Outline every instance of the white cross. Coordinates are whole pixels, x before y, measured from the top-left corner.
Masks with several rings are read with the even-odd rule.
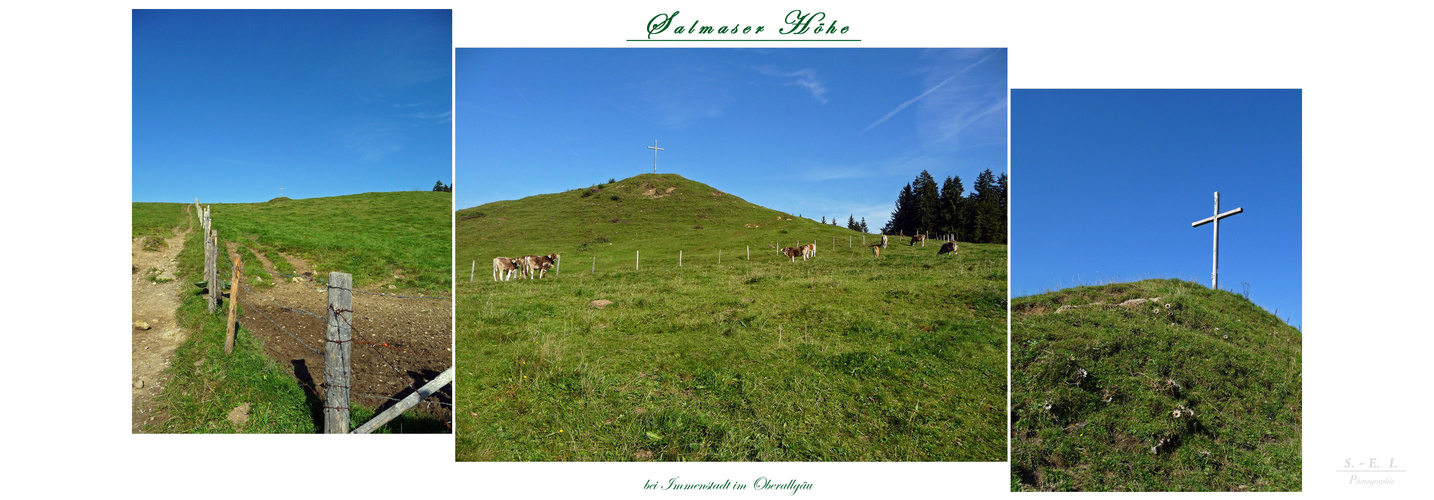
[[[279,188],[281,191],[281,198],[283,193],[284,187],[281,187]]]
[[[1243,212],[1243,208],[1237,208],[1231,211],[1223,213],[1219,213],[1219,193],[1215,191],[1214,196],[1214,216],[1191,223],[1194,228],[1212,222],[1214,223],[1214,236],[1212,266],[1212,289],[1218,289],[1218,282],[1217,277],[1218,273],[1219,223],[1220,219],[1235,215]]]
[[[656,172],[657,151],[661,151],[665,149],[656,147],[658,141],[654,140],[654,146],[648,147],[646,148],[654,150],[654,175]]]

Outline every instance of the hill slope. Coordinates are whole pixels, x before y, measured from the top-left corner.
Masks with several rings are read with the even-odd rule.
[[[298,200],[280,199],[264,203],[212,204],[211,216],[221,239],[240,242],[260,253],[286,273],[294,272],[279,252],[293,254],[311,262],[322,275],[332,270],[353,273],[357,288],[385,284],[446,294],[451,287],[451,226],[452,195],[445,192],[412,191],[408,192],[381,192]],[[259,267],[256,259],[251,268]]]
[[[460,211],[457,232],[459,266],[477,260],[476,280],[459,279],[457,296],[458,454],[459,460],[1003,460],[1006,246],[962,244],[960,256],[936,256],[937,245],[911,247],[895,240],[878,260],[861,243],[862,234],[762,208],[703,184],[672,175],[643,175],[604,186],[500,202]],[[492,281],[493,257],[561,253],[563,271],[541,280]],[[816,241],[819,249],[811,261],[777,256],[776,247]],[[613,302],[601,308],[591,304],[599,299]]]
[[[1301,483],[1301,333],[1239,295],[1177,280],[1148,280],[1138,282],[1076,288],[1015,299],[1012,304],[1011,482],[1013,490],[1152,491],[1299,491]]]
[[[643,174],[620,181],[557,193],[497,202],[458,211],[457,262],[488,261],[498,255],[518,256],[528,253],[599,256],[599,266],[607,256],[631,263],[636,251],[644,251],[643,262],[654,259],[676,263],[678,250],[694,255],[710,253],[715,261],[718,246],[724,248],[726,258],[736,257],[730,252],[750,244],[755,255],[759,249],[775,254],[776,246],[789,247],[816,241],[822,251],[837,237],[845,250],[848,236],[854,237],[853,248],[861,246],[861,233],[754,205],[738,197],[674,174]]]

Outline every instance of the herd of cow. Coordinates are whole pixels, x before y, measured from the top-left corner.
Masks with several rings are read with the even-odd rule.
[[[538,278],[542,278],[547,270],[554,268],[561,257],[555,253],[543,256],[528,255],[517,259],[498,257],[493,259],[493,276],[495,281],[508,281],[516,274],[524,278],[533,279],[533,273],[537,271]],[[815,256],[816,243],[779,249],[779,253],[790,258],[793,263],[797,257],[801,257],[805,261]],[[886,248],[888,243],[888,235],[881,235],[881,242],[871,245],[874,257],[879,257],[881,249]],[[939,248],[938,255],[957,252],[957,243],[953,241],[947,241]],[[919,234],[911,237],[911,246],[925,239],[925,235]]]
[[[532,279],[534,270],[538,273],[538,278],[542,278],[547,270],[554,268],[561,257],[555,253],[543,256],[527,255],[517,259],[498,257],[493,260],[493,275],[495,281],[509,281],[515,273],[524,278]]]

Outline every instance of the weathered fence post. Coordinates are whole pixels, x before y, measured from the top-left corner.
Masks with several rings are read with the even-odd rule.
[[[682,267],[682,252],[683,251],[679,250],[679,267]]]
[[[746,260],[750,261],[750,245],[747,245],[746,248]]]
[[[476,260],[472,260],[470,266],[470,282],[472,282],[474,278],[474,274],[476,267]]]
[[[325,393],[324,414],[325,434],[343,434],[349,431],[350,365],[351,341],[352,337],[351,324],[353,315],[352,306],[352,275],[347,273],[331,272],[328,283],[328,308],[326,316],[326,338],[324,359]]]
[[[594,274],[595,274],[595,256],[593,256],[591,273]]]
[[[635,263],[635,270],[639,270],[640,272],[640,250],[638,250],[634,252],[636,252]]]
[[[222,283],[218,280],[217,263],[217,231],[210,230],[206,232],[205,253],[205,278],[207,282],[209,292],[207,296],[207,312],[211,314],[215,311],[217,305],[216,301],[218,294],[222,294]]]
[[[240,257],[237,253],[233,259],[233,267],[232,282],[230,296],[230,305],[227,323],[225,341],[225,355],[232,354],[236,327],[236,313],[240,284],[242,281],[242,270]]]
[[[721,260],[721,249],[719,249],[719,254],[718,263],[720,266]]]
[[[556,263],[556,275],[560,276],[561,272],[561,260],[560,255]]]

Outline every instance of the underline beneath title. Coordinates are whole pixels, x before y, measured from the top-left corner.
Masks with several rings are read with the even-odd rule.
[[[859,39],[628,39],[629,42],[857,42],[862,41]]]

